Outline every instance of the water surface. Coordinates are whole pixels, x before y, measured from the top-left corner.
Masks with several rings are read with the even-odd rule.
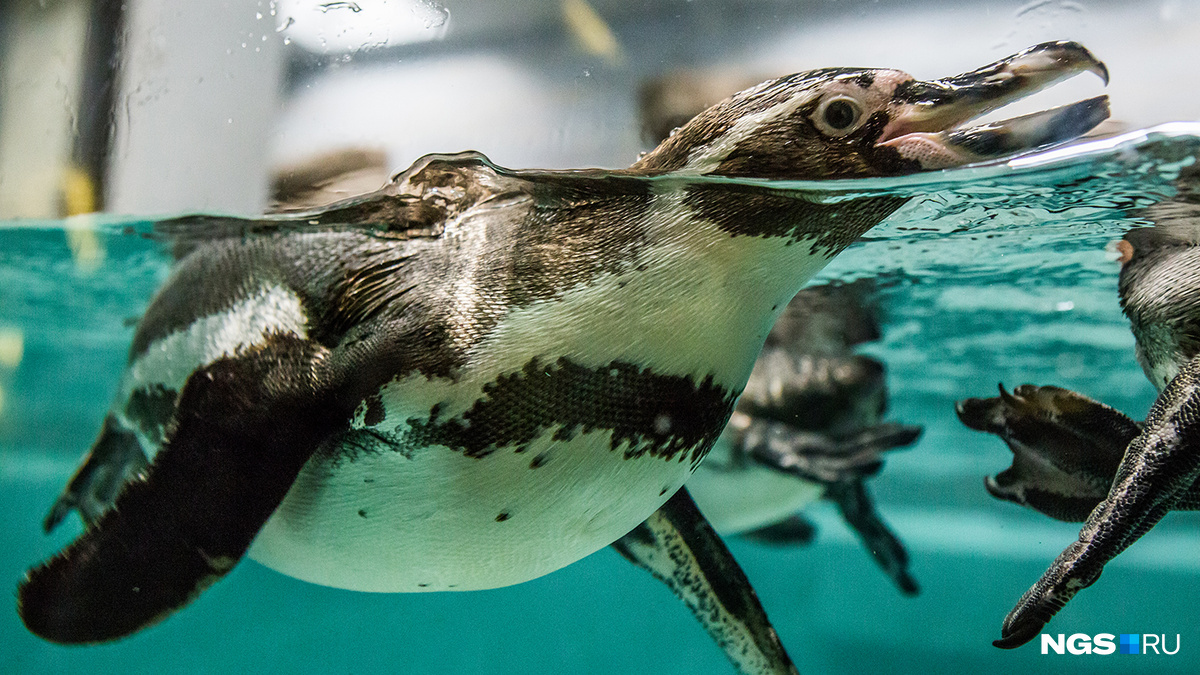
[[[1073,600],[1046,629],[1053,633],[1179,633],[1183,647],[1178,656],[1042,656],[1035,644],[1010,653],[991,647],[1005,613],[1079,529],[990,498],[981,479],[1008,466],[1010,455],[1001,442],[959,426],[952,408],[955,398],[991,395],[998,382],[1052,384],[1073,388],[1141,419],[1156,395],[1133,358],[1133,341],[1116,296],[1118,266],[1108,245],[1130,227],[1147,225],[1143,208],[1173,195],[1177,172],[1200,157],[1200,124],[1176,124],[993,165],[889,180],[774,184],[832,200],[884,192],[911,194],[914,200],[828,266],[818,280],[878,277],[885,337],[863,350],[888,364],[892,420],[925,425],[926,433],[911,450],[894,454],[873,486],[880,509],[909,547],[922,595],[901,598],[827,506],[817,505],[810,516],[822,526],[815,545],[792,549],[769,548],[733,538],[730,542],[802,673],[1123,672],[1189,672],[1200,651],[1200,515],[1174,513],[1109,566],[1101,580]],[[161,673],[165,672],[662,673],[729,673],[733,670],[681,603],[650,577],[606,549],[575,565],[524,585],[486,592],[396,595],[357,593],[305,584],[246,561],[192,605],[161,624],[115,644],[80,649],[49,645],[24,632],[12,604],[0,608],[0,672]],[[80,530],[74,520],[49,537],[40,532],[42,517],[94,436],[118,381],[135,321],[168,271],[169,255],[150,218],[103,217],[66,221],[0,223],[0,553],[0,582],[13,590],[26,567],[50,555]]]

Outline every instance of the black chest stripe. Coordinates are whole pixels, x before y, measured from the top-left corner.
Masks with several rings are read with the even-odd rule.
[[[542,364],[535,357],[521,371],[501,376],[484,387],[484,396],[460,416],[442,420],[436,405],[427,419],[410,418],[406,442],[410,447],[444,445],[460,451],[470,457],[481,458],[508,446],[521,453],[546,429],[555,428],[555,440],[569,440],[579,433],[608,429],[612,431],[611,449],[622,450],[627,459],[647,455],[668,460],[688,458],[695,463],[703,459],[731,413],[735,394],[713,383],[711,376],[697,384],[691,377],[662,375],[626,362],[614,361],[606,366],[587,368],[562,357],[552,364]]]
[[[699,216],[714,223],[723,230],[735,236],[785,237],[794,242],[810,242],[814,253],[819,251],[828,256],[834,255],[848,246],[864,233],[899,209],[909,198],[901,196],[884,196],[854,199],[835,203],[813,202],[789,193],[752,186],[736,185],[707,186],[692,185],[687,188],[685,204],[696,211]]]

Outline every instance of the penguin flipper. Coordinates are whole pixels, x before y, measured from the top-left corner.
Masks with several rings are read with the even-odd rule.
[[[666,584],[690,609],[740,672],[746,675],[781,675],[797,673],[747,578],[720,538],[701,514],[685,488],[681,489],[647,520],[612,545],[619,553]]]
[[[792,514],[786,518],[771,524],[739,534],[739,536],[761,543],[776,545],[808,545],[815,539],[817,529],[816,526],[799,514]]]
[[[77,510],[86,525],[91,526],[109,509],[124,485],[141,477],[149,464],[135,434],[121,428],[111,415],[106,418],[102,431],[81,465],[51,508],[43,523],[44,531],[51,532],[72,510]]]
[[[258,531],[282,500],[304,463],[339,421],[323,375],[324,349],[292,335],[274,334],[262,344],[221,359],[192,374],[180,394],[174,431],[147,471],[145,479],[130,482],[116,499],[115,505],[62,552],[28,572],[18,590],[18,610],[29,631],[58,643],[94,643],[122,637],[160,620],[187,603],[239,562]]]
[[[873,501],[862,479],[857,479],[834,484],[827,487],[824,498],[836,504],[843,518],[856,533],[871,556],[904,595],[914,596],[919,593],[919,586],[909,571],[909,558],[903,543],[891,530],[875,508]]]
[[[887,423],[872,426],[846,438],[835,438],[822,433],[799,430],[784,423],[755,418],[739,436],[740,451],[760,465],[807,480],[827,484],[874,475],[882,468],[882,452],[913,443],[922,431],[922,427]]]
[[[1152,528],[1190,490],[1200,474],[1200,357],[1195,357],[1184,365],[1163,390],[1150,411],[1142,432],[1129,444],[1107,497],[1093,510],[1085,522],[1077,539],[1058,556],[1036,584],[1025,593],[1003,622],[1001,639],[994,642],[997,647],[1014,648],[1034,638],[1057,612],[1081,589],[1089,586],[1099,578],[1104,565]]]
[[[966,399],[956,403],[956,412],[960,420],[969,428],[994,434],[1006,442],[1013,454],[1012,466],[1000,473],[986,479],[985,486],[994,497],[1029,507],[1056,519],[1071,522],[1082,522],[1107,495],[1129,443],[1142,432],[1140,425],[1119,411],[1076,392],[1053,386],[1027,385],[1018,386],[1009,394],[1001,385],[999,397]]]

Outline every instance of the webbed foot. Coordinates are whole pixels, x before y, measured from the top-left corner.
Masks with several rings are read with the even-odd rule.
[[[825,486],[824,498],[835,503],[849,526],[853,529],[876,562],[905,595],[915,595],[920,589],[908,570],[908,555],[902,543],[880,517],[864,484],[866,478],[878,472],[882,466],[882,453],[890,449],[911,445],[922,433],[922,427],[883,422],[845,437],[835,437],[820,433],[800,431],[785,424],[768,420],[754,419],[739,433],[740,450],[757,463]]]
[[[1183,366],[1162,392],[1150,411],[1142,432],[1128,446],[1108,495],[1088,516],[1076,541],[1060,554],[1041,578],[1020,600],[1004,622],[1001,639],[994,643],[997,647],[1012,648],[1031,640],[1052,617],[1080,590],[1089,586],[1099,578],[1104,566],[1149,530],[1189,492],[1200,473],[1200,358],[1194,358]]]
[[[985,487],[994,497],[1032,508],[1058,520],[1081,523],[1107,495],[1128,444],[1141,433],[1141,426],[1119,411],[1073,391],[1053,386],[1037,386],[1025,384],[1008,393],[1001,384],[999,397],[966,399],[956,403],[956,413],[966,427],[996,435],[1008,445],[1014,455],[1011,467],[993,477],[985,478]]]
[[[856,533],[874,560],[903,594],[913,596],[919,594],[919,586],[909,571],[909,558],[903,543],[891,530],[875,508],[874,503],[862,480],[853,480],[831,485],[826,489],[825,499],[832,501],[837,505],[844,519]]]

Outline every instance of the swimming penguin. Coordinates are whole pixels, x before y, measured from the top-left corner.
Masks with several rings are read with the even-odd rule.
[[[1175,198],[1147,208],[1143,216],[1156,225],[1130,230],[1117,245],[1122,264],[1117,291],[1136,340],[1138,361],[1160,394],[1142,425],[1109,406],[1060,387],[1024,385],[1009,393],[1001,387],[999,398],[963,400],[955,408],[966,426],[999,435],[1015,453],[1012,467],[985,482],[994,496],[1023,504],[1060,520],[1085,521],[1078,539],[1060,554],[1042,577],[1022,598],[1004,621],[998,647],[1015,648],[1033,639],[1074,594],[1098,580],[1104,565],[1148,531],[1169,511],[1200,509],[1200,422],[1200,170],[1194,165],[1181,171]]]
[[[852,346],[880,338],[879,325],[865,298],[873,280],[861,279],[849,284],[830,284],[807,288],[794,297],[774,326],[727,427],[686,486],[707,519],[720,535],[737,534],[768,543],[807,543],[815,531],[797,512],[816,499],[832,501],[872,556],[905,595],[916,594],[918,587],[908,570],[907,551],[876,511],[864,481],[882,469],[882,452],[914,443],[922,427],[880,422],[887,403],[883,363],[852,352]]]
[[[828,69],[787,76],[746,90],[707,110],[625,171],[512,171],[495,166],[478,153],[425,156],[378,191],[312,211],[251,219],[198,216],[162,226],[175,231],[207,230],[209,237],[177,247],[182,257],[138,324],[116,400],[91,451],[46,520],[48,528],[76,509],[89,525],[65,550],[30,571],[18,590],[18,611],[29,630],[51,641],[86,644],[119,638],[165,618],[230,571],[244,555],[299,579],[348,589],[401,592],[484,589],[514,584],[551,572],[618,540],[621,552],[668,584],[687,603],[742,673],[795,672],[750,585],[682,487],[725,426],[772,323],[801,285],[844,247],[902,205],[905,197],[883,195],[824,202],[763,184],[723,180],[881,176],[954,165],[1077,136],[1108,115],[1104,97],[978,128],[957,128],[965,121],[1078,72],[1106,72],[1079,44],[1051,42],[958,77],[924,83],[894,70]]]

